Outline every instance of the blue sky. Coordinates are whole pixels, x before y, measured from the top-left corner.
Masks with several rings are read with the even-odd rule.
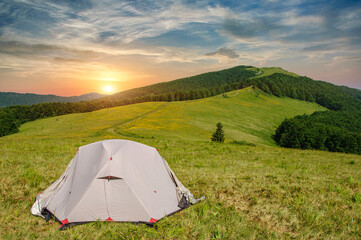
[[[361,1],[303,1],[299,0],[281,1],[274,0],[252,1],[94,1],[83,0],[79,1],[1,0],[0,8],[0,91],[51,93],[62,95],[76,95],[94,91],[100,92],[103,85],[112,85],[118,91],[205,72],[218,70],[239,65],[251,65],[259,67],[278,66],[290,71],[317,79],[361,89]]]

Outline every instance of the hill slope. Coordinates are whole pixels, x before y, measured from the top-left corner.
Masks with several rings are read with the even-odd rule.
[[[258,88],[267,93],[280,97],[288,97],[305,101],[314,102],[333,111],[329,111],[284,122],[278,129],[275,139],[280,146],[307,149],[319,149],[333,151],[356,153],[361,154],[361,128],[348,126],[351,121],[351,126],[358,126],[361,112],[361,101],[358,97],[360,91],[337,86],[326,82],[316,81],[306,77],[302,77],[277,67],[267,68],[257,68],[249,66],[239,66],[219,71],[206,73],[190,77],[130,90],[96,100],[73,103],[47,103],[28,106],[13,106],[6,108],[0,108],[0,137],[18,132],[19,125],[35,119],[74,113],[89,112],[100,109],[143,102],[160,101],[181,101],[205,98],[238,89],[242,89],[251,86]],[[332,120],[337,118],[336,125]]]
[[[122,136],[162,137],[183,138],[197,140],[208,140],[217,122],[221,121],[227,130],[227,138],[234,140],[244,140],[254,143],[273,145],[274,143],[271,137],[277,127],[285,117],[292,117],[299,114],[325,110],[326,109],[314,103],[309,103],[288,98],[278,98],[250,87],[228,93],[225,97],[219,96],[191,101],[175,102],[160,102],[144,103],[102,110],[84,114],[73,114],[63,117],[46,119],[32,123],[27,123],[22,126],[18,135],[45,136],[49,134],[55,134],[63,137],[69,135],[79,134],[79,136],[87,136],[88,132],[98,128],[100,134],[106,134],[103,130],[107,129],[106,132]],[[84,125],[86,121],[90,122]]]
[[[99,98],[106,96],[98,93],[90,93],[78,96],[66,97],[59,96],[53,95],[44,95],[28,93],[22,94],[23,93],[7,92],[0,92],[0,108],[9,106],[14,105],[29,105],[48,102],[73,102],[86,101]]]
[[[123,100],[121,99],[140,97],[151,95],[167,94],[171,93],[182,92],[211,91],[218,91],[218,93],[224,92],[222,88],[226,87],[230,90],[235,90],[229,85],[237,84],[248,79],[265,77],[277,73],[297,77],[298,75],[287,71],[278,67],[272,67],[258,68],[250,66],[244,66],[242,65],[231,68],[218,71],[210,72],[174,80],[168,82],[164,82],[120,92],[104,98],[104,99]]]
[[[194,101],[142,103],[81,114],[73,114],[38,120],[22,125],[19,133],[0,138],[0,195],[0,231],[3,238],[95,239],[125,238],[132,239],[200,239],[222,238],[226,239],[335,238],[347,239],[360,237],[361,185],[361,157],[357,155],[287,149],[268,146],[273,144],[270,136],[283,118],[324,109],[316,104],[285,98],[279,98],[249,89],[231,92],[225,99],[218,96]],[[35,196],[46,188],[61,175],[79,146],[110,138],[129,139],[156,147],[185,186],[189,188],[196,197],[206,196],[206,200],[158,222],[154,228],[126,223],[98,222],[77,226],[70,230],[58,231],[59,224],[52,220],[47,223],[41,218],[32,216],[29,211]],[[217,121],[224,122],[227,141],[223,144],[213,143],[209,139]],[[231,140],[244,141],[267,145],[248,146],[232,143]]]
[[[256,76],[256,70],[249,66],[238,66],[232,68],[219,71],[205,73],[194,76],[178,79],[172,81],[155,84],[143,87],[132,89],[114,94],[104,98],[106,99],[121,100],[127,98],[132,98],[144,96],[148,95],[152,95],[165,94],[175,92],[183,92],[210,89],[242,81],[251,77]]]

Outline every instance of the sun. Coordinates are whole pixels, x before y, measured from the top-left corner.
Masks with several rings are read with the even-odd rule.
[[[109,94],[114,93],[115,90],[113,86],[109,85],[106,85],[106,87],[105,85],[103,89],[105,93]]]

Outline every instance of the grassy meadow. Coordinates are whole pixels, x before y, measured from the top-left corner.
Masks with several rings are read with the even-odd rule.
[[[225,97],[218,96],[199,100],[180,102],[157,102],[137,104],[107,109],[89,113],[67,115],[39,120],[22,125],[19,133],[0,138],[0,239],[213,239],[361,239],[361,155],[287,149],[276,147],[271,136],[284,118],[325,109],[315,104],[287,98],[278,98],[249,88],[227,93]],[[160,221],[153,227],[128,223],[96,222],[78,226],[64,231],[58,231],[59,223],[52,220],[47,223],[41,218],[30,215],[30,208],[36,195],[44,190],[61,175],[76,152],[77,147],[93,142],[111,138],[127,139],[137,141],[157,148],[180,180],[197,197],[205,196],[206,200]],[[218,121],[223,123],[227,141],[222,144],[210,142],[210,138]]]

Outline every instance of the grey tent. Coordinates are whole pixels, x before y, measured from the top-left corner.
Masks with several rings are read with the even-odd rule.
[[[52,216],[63,225],[59,227],[63,229],[73,225],[96,221],[139,222],[153,224],[160,219],[176,212],[197,202],[189,190],[184,187],[155,148],[137,142],[125,140],[105,140],[86,145],[79,148],[75,156],[68,165],[64,173],[42,193],[38,195],[31,209],[33,215],[41,216],[47,220]]]

